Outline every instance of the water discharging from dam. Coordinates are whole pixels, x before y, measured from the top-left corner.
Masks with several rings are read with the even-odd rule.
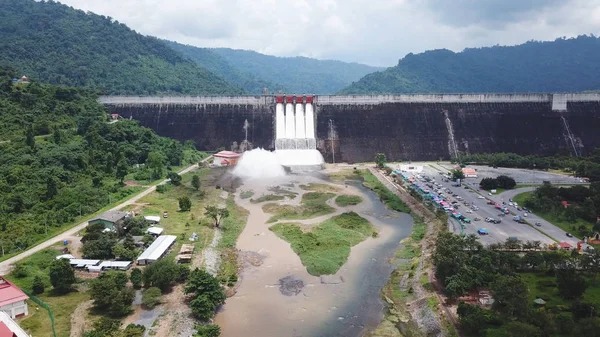
[[[322,155],[316,148],[314,113],[314,109],[312,101],[312,96],[307,97],[295,96],[278,96],[276,104],[276,131],[275,152],[280,162],[283,166],[290,167],[297,169],[301,167],[307,168],[311,168],[319,167],[324,161]]]

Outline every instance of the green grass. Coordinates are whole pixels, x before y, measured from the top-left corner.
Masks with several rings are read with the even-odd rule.
[[[331,192],[335,193],[340,191],[340,189],[334,186],[333,186],[326,184],[321,184],[309,183],[311,184],[303,185],[299,185],[299,187],[303,190],[307,191],[320,192]]]
[[[527,285],[529,291],[528,298],[531,305],[536,298],[541,298],[547,302],[545,306],[547,310],[554,308],[558,306],[562,306],[569,312],[569,307],[574,301],[570,300],[566,300],[560,297],[556,283],[556,277],[542,273],[520,273],[521,277]],[[600,277],[597,277],[595,281],[593,277],[586,276],[589,285],[583,296],[583,301],[597,305],[600,305]]]
[[[390,209],[406,213],[410,213],[410,209],[401,199],[388,189],[372,174],[367,170],[361,170],[360,172],[364,180],[363,185],[374,191],[379,197],[384,204]]]
[[[299,225],[293,224],[276,224],[270,228],[275,234],[291,244],[292,248],[300,258],[310,274],[316,276],[336,273],[342,265],[346,262],[349,255],[351,247],[372,236],[375,230],[368,220],[364,219],[354,212],[348,212],[332,218],[316,226],[309,232],[303,232]]]
[[[327,201],[336,195],[332,193],[310,192],[303,194],[300,206],[280,205],[273,203],[266,204],[262,207],[264,212],[269,213],[274,215],[267,221],[270,223],[285,219],[286,220],[296,220],[307,219],[332,213],[336,210],[325,203]]]
[[[265,194],[267,195],[262,195],[262,196],[256,199],[251,199],[249,200],[253,203],[258,203],[271,201],[275,201],[284,200],[285,198],[285,196],[273,194]]]
[[[231,196],[227,201],[227,207],[230,213],[229,217],[225,218],[221,223],[222,237],[219,243],[218,248],[235,248],[237,239],[243,230],[247,222],[249,212],[235,203]]]
[[[55,328],[58,337],[68,337],[70,332],[71,323],[70,321],[71,315],[75,309],[80,303],[89,299],[89,294],[73,291],[64,295],[55,295],[52,291],[52,286],[50,282],[48,268],[55,259],[56,256],[60,254],[59,245],[39,252],[31,256],[20,263],[27,271],[27,277],[17,278],[14,274],[10,274],[6,277],[20,288],[31,291],[33,280],[37,275],[42,279],[45,285],[45,293],[36,296],[50,307],[55,319]],[[19,324],[33,336],[51,337],[52,335],[50,320],[47,311],[42,308],[37,310],[38,305],[29,300],[29,315],[23,318],[19,319]]]
[[[362,202],[363,200],[360,196],[352,195],[340,195],[336,197],[335,202],[337,205],[343,207],[351,205],[356,205]]]
[[[360,174],[359,170],[348,169],[344,169],[339,171],[330,173],[328,174],[331,179],[334,180],[340,181],[349,180],[361,180],[363,179],[361,174]]]
[[[247,199],[252,197],[255,193],[253,190],[249,190],[245,191],[241,191],[240,196],[241,199]]]
[[[570,233],[582,235],[578,229],[579,226],[584,226],[589,229],[592,229],[592,224],[581,219],[577,219],[576,221],[570,221],[563,219],[556,214],[554,214],[548,211],[533,209],[534,214],[540,217],[565,231]],[[533,191],[531,192],[525,192],[517,195],[512,199],[523,207],[527,198],[534,193]],[[561,240],[560,236],[557,240]]]

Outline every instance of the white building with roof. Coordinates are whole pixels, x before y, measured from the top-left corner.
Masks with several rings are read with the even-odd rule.
[[[138,265],[147,265],[152,263],[163,257],[168,250],[174,243],[176,239],[176,236],[170,235],[161,235],[138,257],[137,262]]]
[[[162,234],[164,230],[163,228],[155,227],[151,227],[147,229],[146,233],[152,235],[158,236]]]
[[[19,326],[8,314],[3,311],[0,311],[0,336],[5,337],[3,336],[16,337],[32,337],[28,333]]]

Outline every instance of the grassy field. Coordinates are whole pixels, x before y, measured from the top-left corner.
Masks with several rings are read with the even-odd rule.
[[[556,283],[556,277],[542,273],[521,273],[520,275],[527,285],[529,292],[529,301],[531,305],[536,298],[541,298],[547,302],[545,308],[549,310],[558,306],[564,306],[568,312],[568,307],[575,301],[566,300],[561,297],[558,292],[558,287]],[[589,285],[583,296],[583,301],[597,305],[600,305],[600,278],[593,279],[592,277],[586,277],[587,281]]]
[[[337,205],[343,207],[351,205],[356,205],[362,202],[363,200],[360,196],[352,195],[340,195],[336,197],[335,202]]]
[[[249,200],[253,203],[258,203],[271,201],[275,201],[284,200],[285,198],[286,197],[282,195],[270,194],[263,194],[263,195],[256,199],[251,199]]]
[[[362,180],[363,178],[359,170],[348,169],[345,169],[330,173],[327,175],[333,180],[341,181],[346,180]]]
[[[240,198],[243,199],[247,199],[252,197],[255,193],[253,190],[244,190],[240,192]]]
[[[300,206],[280,205],[274,203],[270,203],[263,206],[263,211],[274,215],[267,222],[272,223],[282,219],[289,220],[296,220],[307,219],[332,213],[336,210],[325,203],[327,201],[336,195],[332,193],[314,192],[304,193]]]
[[[402,202],[398,196],[397,196],[383,185],[376,177],[367,170],[361,170],[360,172],[364,180],[363,184],[367,187],[374,191],[379,197],[384,204],[390,209],[406,213],[410,213],[410,210],[407,205]]]
[[[578,229],[578,227],[582,226],[591,229],[593,225],[581,219],[577,219],[576,221],[569,221],[561,218],[555,214],[548,211],[538,210],[533,210],[535,215],[540,217],[565,231],[574,234],[582,235]],[[522,206],[525,204],[525,200],[534,192],[525,192],[515,196],[513,199],[515,201]]]
[[[72,313],[79,304],[90,299],[88,294],[75,291],[64,295],[55,295],[52,291],[52,286],[50,282],[48,268],[56,256],[60,254],[59,246],[38,252],[19,264],[26,270],[27,276],[18,278],[14,274],[10,274],[6,277],[22,289],[31,291],[33,280],[36,276],[40,276],[45,284],[45,293],[36,296],[50,307],[55,319],[55,327],[58,337],[68,337],[70,333],[70,329],[71,325],[70,321]],[[46,310],[40,307],[32,301],[28,301],[29,316],[19,319],[19,324],[33,336],[50,337],[52,336],[51,324],[49,316]]]
[[[276,224],[270,228],[274,233],[291,244],[292,248],[300,258],[310,274],[317,276],[327,274],[334,274],[346,262],[349,255],[351,247],[376,234],[376,232],[373,226],[365,219],[353,212],[348,212],[332,218],[316,226],[309,232],[303,232],[301,228],[295,224]]]
[[[243,230],[247,222],[248,216],[248,211],[235,203],[231,195],[227,202],[227,207],[230,213],[229,217],[223,220],[221,224],[222,236],[218,246],[221,252],[221,264],[218,273],[218,277],[223,284],[227,284],[228,286],[232,286],[238,281],[238,253],[236,249],[236,243],[239,236]]]
[[[299,186],[302,190],[316,192],[321,192],[325,193],[330,192],[335,193],[340,191],[340,189],[334,186],[333,186],[326,184],[321,184],[309,183],[311,184],[303,185],[299,185]]]

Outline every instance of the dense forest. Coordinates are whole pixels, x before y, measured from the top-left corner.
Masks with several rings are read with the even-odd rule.
[[[141,35],[109,17],[84,12],[53,1],[15,0],[0,1],[0,64],[18,69],[21,74],[46,83],[73,86],[85,86],[110,94],[235,94],[244,92],[241,88],[233,86],[170,48],[162,41],[155,38]]]
[[[533,41],[517,46],[498,46],[467,49],[458,53],[447,50],[434,50],[415,55],[411,53],[399,61],[397,65],[381,72],[370,74],[339,92],[341,94],[423,93],[536,92],[575,92],[593,90],[600,90],[600,79],[597,75],[600,71],[600,67],[596,55],[600,55],[600,39],[594,36],[581,36],[571,39],[560,38],[550,42],[541,42]]]
[[[124,186],[124,180],[129,176],[142,180],[154,180],[165,176],[169,167],[175,167],[198,161],[199,157],[190,143],[185,145],[173,140],[157,136],[152,130],[138,126],[136,121],[122,120],[109,124],[105,108],[96,101],[97,97],[87,90],[45,85],[34,82],[27,84],[13,84],[11,78],[15,76],[14,71],[0,68],[0,127],[3,131],[0,141],[0,247],[2,255],[24,250],[37,241],[55,233],[61,226],[71,223],[83,215],[93,213],[107,205],[139,190],[139,188]]]
[[[319,60],[303,57],[277,57],[246,50],[237,50],[225,48],[208,49],[219,55],[240,72],[252,78],[259,78],[276,86],[268,87],[272,93],[278,90],[290,93],[301,94],[332,94],[367,74],[380,70],[379,68],[356,63],[348,63],[330,60]],[[227,77],[215,69],[209,68],[220,76]],[[209,67],[203,63],[199,64]]]
[[[187,57],[202,67],[221,77],[229,82],[239,86],[247,92],[251,94],[262,94],[265,87],[271,90],[281,89],[285,90],[283,86],[264,80],[255,74],[247,73],[240,69],[212,50],[205,48],[200,48],[165,40],[164,42],[176,51]]]

